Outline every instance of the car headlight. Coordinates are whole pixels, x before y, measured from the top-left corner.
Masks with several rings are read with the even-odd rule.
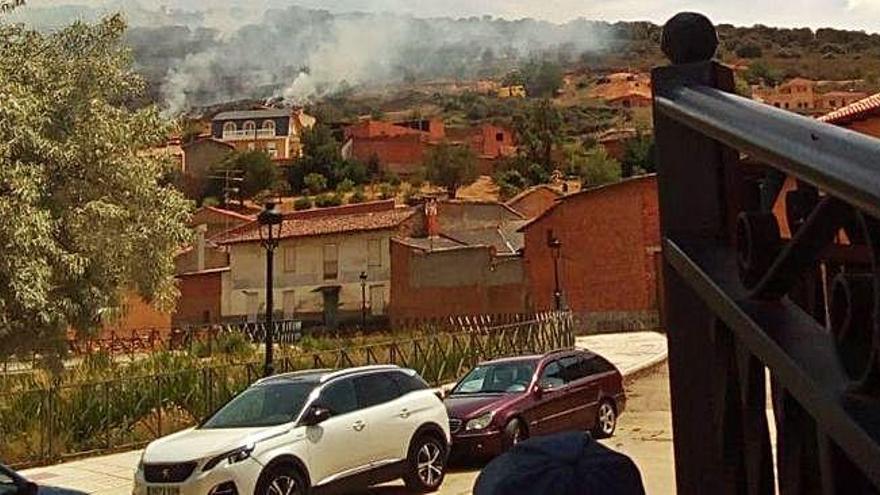
[[[210,459],[205,465],[202,470],[205,471],[209,471],[225,460],[231,465],[249,458],[254,449],[254,443],[228,451]]]
[[[465,430],[467,431],[478,430],[482,430],[488,427],[492,420],[495,413],[490,411],[476,418],[470,420],[466,423]]]

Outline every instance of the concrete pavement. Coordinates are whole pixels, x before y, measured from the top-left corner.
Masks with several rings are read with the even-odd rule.
[[[88,458],[50,466],[26,470],[22,474],[41,485],[51,486],[84,494],[107,495],[127,495],[131,493],[133,472],[140,457],[141,450]],[[618,367],[625,376],[631,376],[665,361],[667,354],[665,335],[654,332],[631,332],[627,333],[593,335],[576,338],[576,345],[601,354]],[[469,494],[479,469],[465,469],[451,472],[439,494]],[[392,495],[405,493],[400,486],[389,485],[373,489],[365,493]],[[672,466],[662,466],[662,459],[657,459],[658,468],[668,471]],[[652,491],[648,493],[664,493]]]

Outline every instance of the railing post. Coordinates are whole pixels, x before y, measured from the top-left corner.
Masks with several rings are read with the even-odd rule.
[[[658,110],[656,101],[684,86],[695,85],[712,87],[731,92],[735,89],[732,70],[711,60],[719,42],[712,22],[700,14],[684,13],[674,16],[663,28],[662,49],[673,64],[652,70],[652,80],[655,100],[654,121],[661,227],[664,242],[686,242],[690,239],[729,239],[729,221],[724,199],[726,170],[737,160],[736,152],[699,132],[674,121]],[[712,312],[665,261],[663,267],[664,306],[662,314],[669,342],[669,368],[677,489],[679,494],[733,493],[725,478],[721,414],[713,406],[720,392],[715,389],[718,366],[711,353],[715,318]]]

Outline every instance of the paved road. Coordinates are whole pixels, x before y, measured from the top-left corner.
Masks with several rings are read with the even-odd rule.
[[[617,435],[603,443],[632,456],[642,470],[648,493],[661,495],[674,494],[671,437],[667,376],[664,366],[656,372],[627,383],[629,399],[627,412],[621,417]],[[140,457],[140,450],[97,457],[29,470],[22,473],[40,484],[66,488],[80,494],[111,495],[130,495],[133,468]],[[636,332],[624,334],[609,334],[577,338],[577,345],[600,353],[618,366],[625,375],[637,370],[663,361],[666,356],[666,340],[663,335],[652,332]],[[443,495],[469,494],[481,466],[466,468],[459,468],[450,473],[439,493]],[[402,495],[407,492],[399,484],[374,488],[357,495]]]
[[[654,495],[675,495],[671,421],[669,402],[668,375],[666,366],[662,365],[649,375],[644,375],[628,383],[627,388],[629,399],[627,411],[620,418],[616,436],[601,442],[632,457],[641,470],[647,493]],[[479,466],[468,468],[459,468],[448,474],[441,490],[437,493],[443,495],[462,495],[469,494],[479,473]],[[355,495],[409,495],[402,485],[398,483],[359,492]]]

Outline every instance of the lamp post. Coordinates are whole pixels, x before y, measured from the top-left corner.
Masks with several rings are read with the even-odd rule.
[[[361,319],[362,329],[366,327],[366,289],[367,273],[364,271],[362,271],[359,276],[362,292],[362,298]]]
[[[264,376],[270,376],[274,373],[273,358],[274,333],[273,314],[273,272],[274,252],[279,242],[282,220],[282,216],[274,201],[270,201],[265,204],[264,210],[260,212],[257,218],[261,243],[266,251],[266,304],[265,327],[265,353]]]
[[[552,255],[554,267],[554,297],[555,309],[558,311],[562,309],[562,294],[560,286],[559,271],[559,262],[562,244],[560,240],[554,236],[548,237],[548,246],[552,251]]]

